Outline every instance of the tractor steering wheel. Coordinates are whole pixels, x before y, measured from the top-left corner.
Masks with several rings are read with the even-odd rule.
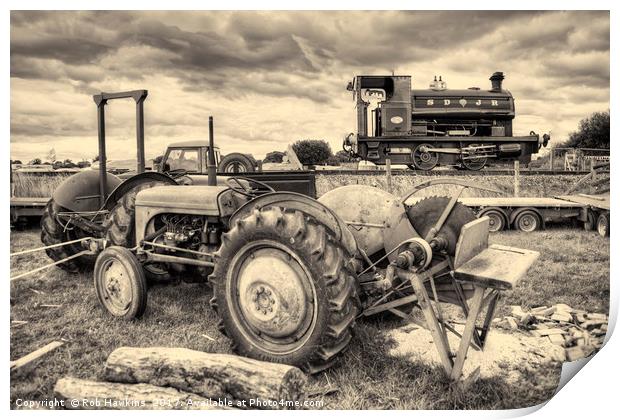
[[[184,169],[179,168],[179,169],[170,170],[166,172],[165,173],[173,179],[175,180],[184,176],[187,175],[188,171]]]
[[[276,192],[273,188],[266,184],[247,177],[228,177],[225,182],[228,187],[234,192],[239,194],[253,199],[264,194],[271,192]],[[257,186],[259,188],[253,188],[253,185]],[[246,181],[246,184],[240,181]]]

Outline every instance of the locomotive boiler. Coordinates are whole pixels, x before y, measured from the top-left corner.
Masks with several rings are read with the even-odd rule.
[[[343,148],[353,155],[377,164],[384,164],[388,157],[393,164],[403,164],[417,170],[430,170],[439,165],[475,170],[481,169],[491,160],[516,160],[525,165],[531,161],[531,155],[548,144],[549,134],[540,136],[532,131],[526,136],[513,136],[513,122],[515,115],[515,105],[513,95],[502,87],[504,76],[502,72],[496,72],[490,77],[491,89],[486,91],[476,87],[465,89],[447,89],[446,81],[436,77],[428,89],[411,89],[411,76],[356,76],[346,88],[354,93],[357,115],[357,134],[351,133],[344,141]]]

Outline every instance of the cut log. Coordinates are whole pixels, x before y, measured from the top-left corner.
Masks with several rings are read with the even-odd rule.
[[[268,402],[279,401],[295,402],[304,399],[305,376],[298,368],[286,365],[259,361],[229,354],[211,354],[183,348],[141,348],[121,347],[112,352],[108,358],[104,370],[104,378],[109,381],[131,383],[147,383],[158,386],[169,386],[180,390],[194,393],[207,398],[226,398],[237,401],[245,401],[249,406],[254,402],[256,408],[291,408],[287,406],[269,404]],[[272,406],[265,407],[263,401]]]
[[[133,409],[148,410],[168,409],[189,410],[203,410],[226,409],[234,408],[233,402],[220,401],[207,399],[197,395],[177,390],[173,388],[156,386],[148,384],[127,384],[104,382],[97,382],[69,377],[65,377],[58,380],[54,388],[54,396],[60,400],[64,401],[64,408],[76,410],[111,409],[129,410]]]

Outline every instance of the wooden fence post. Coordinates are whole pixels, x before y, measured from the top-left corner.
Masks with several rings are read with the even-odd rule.
[[[515,197],[519,197],[520,193],[520,164],[518,160],[514,160],[514,195]]]
[[[550,164],[550,170],[553,171],[554,169],[554,157],[555,151],[553,147],[550,150],[550,156],[549,160]]]
[[[392,193],[392,182],[391,165],[391,161],[388,157],[385,162],[386,177],[387,185],[388,192]]]

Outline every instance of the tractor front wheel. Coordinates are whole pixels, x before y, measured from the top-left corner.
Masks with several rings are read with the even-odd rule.
[[[140,263],[132,252],[125,248],[118,246],[111,246],[100,253],[96,260],[94,272],[94,284],[98,299],[103,308],[114,317],[129,320],[141,317],[146,310],[147,302],[147,288],[145,275]]]
[[[360,309],[354,272],[347,262],[347,251],[326,230],[322,224],[299,211],[271,207],[255,211],[239,221],[222,238],[222,245],[215,256],[216,264],[210,279],[214,289],[212,304],[222,321],[221,326],[233,343],[233,350],[242,355],[257,359],[297,366],[311,373],[330,367],[337,355],[345,349],[351,340],[353,325]]]

